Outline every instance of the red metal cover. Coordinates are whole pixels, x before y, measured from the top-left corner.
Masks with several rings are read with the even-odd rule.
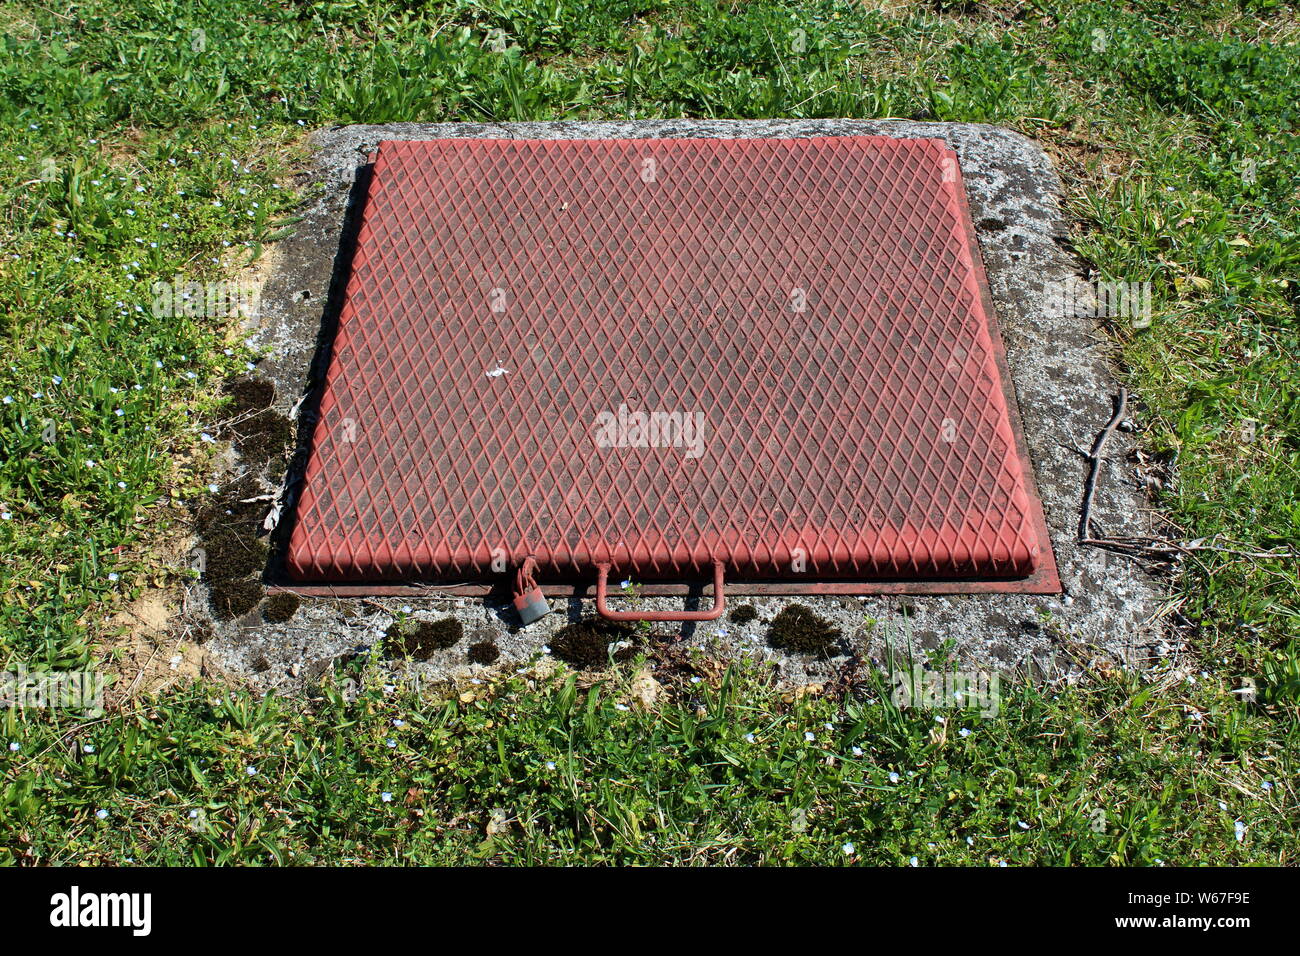
[[[1008,588],[1037,571],[1041,591],[1057,585],[1050,547],[1004,391],[1001,351],[970,227],[957,158],[941,139],[830,137],[805,139],[485,140],[384,141],[377,150],[287,559],[290,576],[308,582],[484,581],[534,555],[541,579],[590,579],[599,562],[644,581],[709,578],[714,561],[724,562],[729,580],[1005,580]]]

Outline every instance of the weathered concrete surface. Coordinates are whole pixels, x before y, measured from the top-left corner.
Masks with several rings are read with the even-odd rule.
[[[1092,321],[1051,313],[1047,307],[1048,286],[1075,273],[1057,197],[1061,188],[1045,152],[1020,134],[989,126],[898,121],[673,121],[616,123],[398,124],[327,129],[313,134],[314,166],[301,182],[310,198],[295,234],[278,245],[250,340],[270,353],[257,372],[275,381],[277,408],[287,413],[311,385],[320,334],[356,175],[380,140],[450,137],[525,138],[808,136],[877,134],[944,138],[959,155],[1065,592],[1059,596],[810,597],[737,599],[755,604],[761,618],[742,627],[725,620],[686,628],[682,640],[720,655],[748,655],[778,663],[783,677],[796,684],[823,681],[847,660],[815,661],[772,651],[764,642],[767,621],[792,600],[808,605],[843,629],[843,651],[883,661],[888,646],[919,651],[949,646],[967,667],[1070,675],[1073,659],[1103,659],[1138,666],[1169,651],[1157,620],[1163,585],[1126,558],[1076,544],[1075,532],[1086,464],[1076,449],[1086,449],[1111,413],[1110,397],[1115,391],[1102,337]],[[335,659],[366,649],[401,612],[419,619],[453,615],[465,624],[466,640],[420,664],[400,664],[427,679],[467,680],[483,669],[467,662],[466,649],[472,641],[494,638],[502,651],[497,667],[518,667],[541,652],[549,637],[568,621],[595,610],[580,600],[529,628],[512,633],[510,612],[475,599],[306,599],[288,624],[270,625],[256,611],[238,621],[217,623],[209,647],[212,662],[259,687],[287,689],[326,670]],[[1098,525],[1113,536],[1153,531],[1144,498],[1123,462],[1133,449],[1130,435],[1114,435],[1093,512]],[[644,599],[649,607],[680,608],[681,598]]]

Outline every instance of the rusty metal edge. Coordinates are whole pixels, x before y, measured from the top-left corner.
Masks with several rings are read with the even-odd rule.
[[[1019,594],[1060,594],[1061,587],[1054,571],[1048,575],[1040,571],[1025,578],[1009,579],[906,581],[898,580],[744,581],[726,585],[723,593],[728,596],[800,596],[823,595],[863,596],[882,595],[949,595],[998,593]],[[362,597],[485,597],[495,593],[509,601],[509,586],[504,577],[500,583],[470,583],[451,585],[400,583],[301,584],[277,580],[267,585],[268,593],[286,592],[300,596],[344,599]],[[637,592],[644,596],[712,595],[712,587],[677,583],[647,583],[637,585]],[[547,597],[594,599],[595,580],[581,584],[544,584],[540,588]]]
[[[1015,593],[1035,593],[1058,594],[1063,590],[1041,499],[1034,474],[1034,464],[1029,450],[1019,409],[1019,403],[1005,350],[1005,345],[990,290],[981,250],[971,214],[963,176],[958,162],[958,185],[957,196],[962,225],[966,231],[972,262],[991,339],[995,363],[998,369],[1017,453],[1023,465],[1023,478],[1030,508],[1030,521],[1039,546],[1039,562],[1029,580],[1040,577],[1042,590],[1004,588],[999,590]]]

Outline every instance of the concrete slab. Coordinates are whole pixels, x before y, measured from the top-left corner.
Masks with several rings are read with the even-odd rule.
[[[1046,154],[1018,133],[984,125],[883,121],[672,121],[595,123],[398,124],[333,128],[312,134],[312,164],[298,179],[308,199],[294,234],[274,248],[258,315],[249,325],[250,341],[268,352],[255,374],[274,382],[276,410],[308,409],[326,360],[330,325],[347,272],[348,226],[367,156],[381,139],[494,138],[698,137],[876,135],[943,138],[958,152],[1064,589],[1061,595],[1006,595],[741,598],[759,611],[759,619],[744,625],[723,621],[684,626],[681,642],[721,657],[746,656],[771,661],[790,684],[825,683],[854,656],[883,662],[889,652],[948,649],[968,669],[1008,671],[1022,667],[1037,674],[1070,676],[1082,661],[1098,659],[1140,667],[1166,652],[1160,612],[1165,589],[1161,580],[1124,556],[1076,543],[1075,533],[1087,464],[1080,455],[1109,417],[1115,386],[1097,323],[1051,308],[1052,289],[1077,273],[1058,200],[1060,185]],[[470,643],[493,639],[502,653],[496,667],[516,668],[534,659],[562,626],[594,611],[590,602],[575,601],[527,629],[512,631],[513,614],[502,605],[469,598],[305,598],[289,622],[269,624],[258,609],[234,620],[214,621],[208,649],[212,663],[262,689],[288,690],[372,645],[398,617],[430,620],[451,615],[463,624],[466,638],[424,661],[393,664],[427,681],[470,679],[485,669],[466,658]],[[1150,534],[1159,524],[1125,461],[1133,449],[1130,435],[1114,435],[1093,510],[1094,521],[1110,535]],[[789,603],[805,604],[841,629],[839,654],[826,661],[775,651],[765,643],[766,623]],[[244,473],[267,480],[283,463],[239,461],[230,480]],[[682,598],[642,598],[643,607],[681,608]]]

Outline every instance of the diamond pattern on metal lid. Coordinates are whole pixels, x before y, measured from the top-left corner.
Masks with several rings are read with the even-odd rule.
[[[639,579],[705,578],[720,559],[729,579],[1013,579],[1028,576],[1052,557],[1011,422],[956,155],[939,139],[830,137],[801,139],[484,140],[385,141],[377,151],[286,563],[294,579],[319,582],[483,580],[535,556],[539,577],[572,581],[604,562]]]

